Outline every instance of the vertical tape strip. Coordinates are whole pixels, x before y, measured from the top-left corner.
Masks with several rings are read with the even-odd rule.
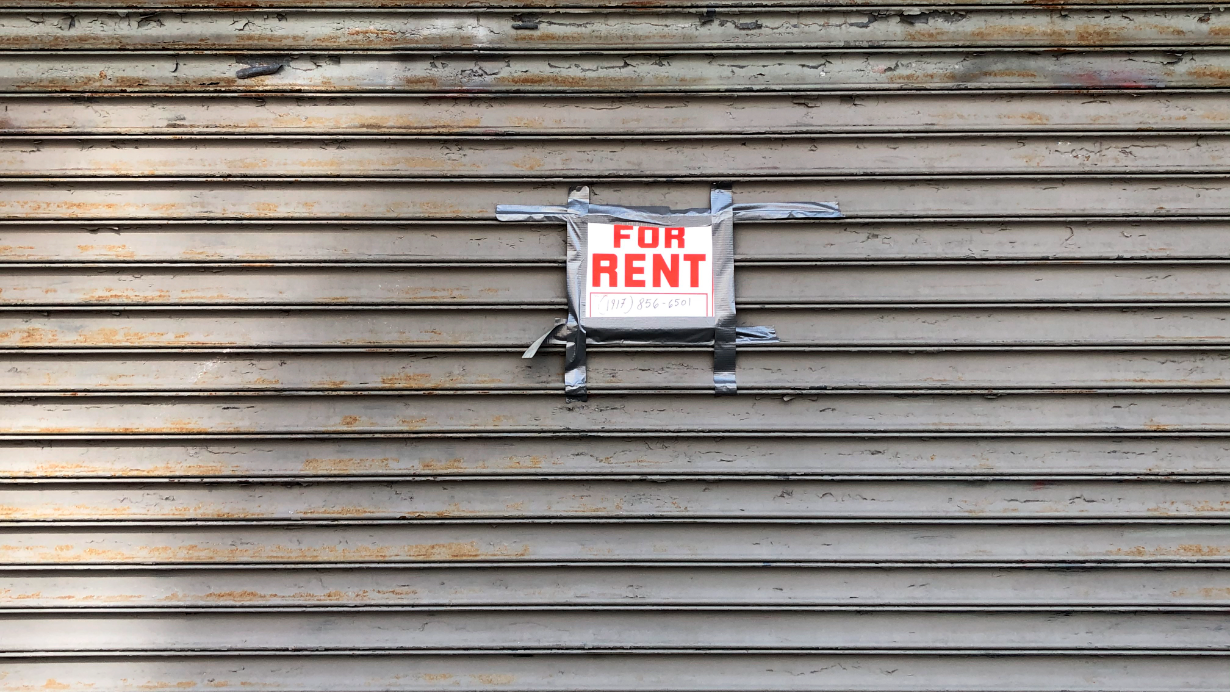
[[[715,393],[719,395],[732,395],[737,392],[736,371],[736,310],[734,289],[733,204],[732,190],[729,183],[715,183],[711,190],[711,217],[713,240],[714,270],[715,331],[714,338],[714,365],[713,374]]]
[[[587,217],[589,213],[590,197],[588,186],[575,186],[569,189],[567,222],[568,242],[567,275],[569,310],[567,326],[569,337],[565,347],[565,393],[567,401],[588,401],[586,350],[587,335],[579,319],[579,306],[586,279],[584,266],[587,253],[588,224]]]

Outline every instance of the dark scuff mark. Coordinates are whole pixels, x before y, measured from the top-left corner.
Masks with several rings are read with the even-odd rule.
[[[273,63],[269,64],[261,64],[239,69],[236,73],[237,79],[246,79],[260,76],[264,76],[278,73],[283,69],[284,65],[280,63]]]

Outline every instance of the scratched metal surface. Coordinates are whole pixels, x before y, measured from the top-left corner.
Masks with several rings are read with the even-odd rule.
[[[548,10],[530,13],[514,10],[454,10],[446,12],[397,12],[357,9],[346,12],[294,9],[280,11],[182,12],[84,11],[70,12],[0,11],[0,49],[48,49],[296,50],[479,49],[486,50],[651,48],[669,49],[751,47],[779,48],[946,46],[1008,46],[1225,45],[1230,42],[1230,16],[1211,8],[1202,14],[1187,8],[1128,8],[1117,11],[1079,7],[1041,12],[1033,8],[994,7],[923,12],[913,9],[850,10],[835,8],[725,8],[722,12],[648,7],[636,12],[601,10]]]
[[[1065,8],[996,0],[870,1],[561,2],[36,0],[0,10],[0,692],[547,690],[1149,692],[1226,690],[1230,593],[1230,417],[1230,12],[1177,1],[1087,2]],[[561,203],[569,183],[590,182],[597,203],[691,207],[705,203],[711,180],[732,181],[737,201],[837,200],[847,219],[748,223],[736,228],[738,321],[776,327],[783,343],[741,350],[738,397],[711,396],[712,353],[699,348],[594,348],[589,403],[565,403],[558,349],[524,361],[519,352],[563,314],[563,229],[495,222],[496,203]]]
[[[845,92],[646,94],[587,95],[567,92],[535,95],[462,93],[444,95],[350,94],[343,96],[226,93],[205,97],[189,93],[149,95],[0,94],[0,132],[7,134],[324,134],[457,134],[600,135],[773,133],[946,132],[1071,132],[1202,131],[1227,129],[1230,113],[1224,89],[1117,90],[1113,89],[1004,91],[980,90]]]

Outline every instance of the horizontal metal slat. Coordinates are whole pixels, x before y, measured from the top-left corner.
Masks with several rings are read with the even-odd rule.
[[[355,352],[245,354],[225,353],[118,353],[12,352],[1,354],[7,368],[0,369],[0,391],[21,392],[92,391],[452,390],[563,389],[563,358],[545,356],[527,361],[507,351],[379,353]],[[785,349],[741,351],[738,362],[739,386],[751,389],[937,389],[1230,387],[1230,352],[1223,350],[1050,350],[940,351],[936,352],[799,350]],[[708,389],[712,387],[712,351],[652,351],[616,352],[591,350],[586,364],[590,389]]]
[[[526,306],[545,305],[563,306],[566,296],[563,266],[425,266],[400,269],[365,266],[356,267],[246,268],[224,267],[174,268],[151,266],[131,270],[67,269],[31,269],[7,268],[0,280],[0,304],[351,304],[427,304],[472,303]]]
[[[532,0],[516,2],[508,0],[372,0],[241,0],[224,6],[232,9],[313,8],[323,10],[346,10],[380,8],[417,10],[424,9],[532,9],[557,10],[561,8],[559,0]],[[642,0],[635,7],[694,8],[699,11],[712,7],[744,8],[749,7],[885,7],[885,0],[709,0],[699,3],[682,0]],[[200,9],[216,10],[219,6],[218,0],[23,0],[22,7],[30,9],[101,8],[112,10],[119,8],[158,9]],[[899,0],[890,6],[897,8],[929,7],[954,5],[973,6],[984,5],[1037,7],[1031,0]],[[1192,0],[1125,0],[1118,2],[1107,0],[1082,0],[1081,5],[1096,7],[1105,5],[1113,8],[1122,5],[1190,5]],[[612,0],[569,0],[563,8],[626,8],[627,4]]]
[[[672,519],[910,519],[1065,520],[1191,518],[1223,518],[1230,515],[1230,484],[1214,482],[1104,481],[827,481],[794,479],[779,481],[749,480],[661,481],[530,481],[348,482],[237,484],[129,483],[109,485],[94,483],[82,486],[25,484],[0,486],[0,520],[12,522],[73,521],[239,521],[590,518]]]
[[[349,222],[171,222],[78,223],[70,222],[0,222],[0,262],[58,263],[243,262],[563,262],[565,253],[564,225],[511,224],[483,221],[447,223]],[[974,220],[964,221],[925,219],[886,221],[859,219],[757,223],[740,221],[735,230],[735,251],[739,260],[873,261],[1095,259],[1195,259],[1224,261],[1230,254],[1230,219],[1177,219],[1160,217],[1132,219]]]
[[[728,134],[732,132],[830,133],[834,132],[1057,131],[1224,130],[1230,122],[1230,109],[1223,91],[1134,91],[1122,92],[1082,90],[1078,93],[973,91],[842,94],[637,94],[602,96],[562,93],[547,96],[456,94],[446,96],[386,95],[311,96],[235,95],[203,97],[180,94],[95,96],[86,98],[52,94],[0,95],[0,134],[136,134],[147,133],[330,134],[393,133],[487,134],[498,132],[525,134]]]
[[[611,607],[638,608],[743,608],[751,606],[846,608],[1141,608],[1224,607],[1230,600],[1230,570],[1205,568],[1157,569],[1119,565],[1102,569],[886,568],[760,567],[652,568],[590,567],[578,568],[493,567],[375,568],[368,566],[330,569],[287,569],[277,568],[121,570],[81,569],[0,572],[4,607],[12,609],[207,608],[497,608],[506,609]]]
[[[1162,134],[1090,135],[1072,134],[1043,135],[873,136],[787,137],[783,135],[672,139],[583,138],[555,139],[497,137],[444,140],[432,138],[294,139],[176,138],[72,139],[0,139],[0,171],[8,177],[101,176],[174,177],[379,176],[402,177],[500,177],[551,178],[593,169],[611,177],[782,176],[899,174],[1010,174],[1098,172],[1153,173],[1219,173],[1230,167],[1230,136],[1207,133],[1199,136]]]
[[[382,310],[355,312],[313,311],[309,312],[267,311],[185,314],[170,312],[153,313],[140,311],[93,313],[0,313],[0,344],[22,348],[58,346],[129,346],[248,347],[263,345],[319,345],[371,347],[403,345],[461,345],[526,346],[550,327],[556,317],[564,316],[561,309],[521,309],[477,311],[457,309],[389,312]]]
[[[737,562],[946,564],[951,563],[1223,563],[1230,560],[1230,528],[1224,524],[1122,525],[1113,524],[1051,525],[724,523],[603,523],[566,523],[427,525],[415,524],[287,526],[199,525],[104,527],[0,527],[0,564],[12,566],[88,565],[350,563],[614,563]]]
[[[118,652],[284,651],[377,650],[381,651],[526,650],[634,651],[663,649],[674,650],[912,650],[924,652],[964,649],[1019,651],[1087,650],[1146,651],[1184,650],[1230,651],[1230,633],[1221,614],[1167,613],[1045,613],[727,612],[529,612],[503,613],[288,613],[113,615],[0,615],[0,654],[39,657],[58,654]]]
[[[766,433],[871,431],[924,433],[949,431],[1004,432],[1230,431],[1224,413],[1229,394],[1203,390],[1198,393],[1084,393],[938,394],[828,393],[793,396],[744,394],[738,397],[715,398],[703,392],[686,394],[607,394],[586,403],[566,403],[559,394],[458,394],[376,395],[372,394],[120,397],[116,396],[8,396],[0,399],[0,435],[131,434],[291,434],[442,432],[470,433],[547,432],[762,432]]]
[[[497,204],[561,204],[570,182],[592,182],[594,203],[688,208],[707,203],[710,183],[692,180],[606,180],[603,171],[579,171],[561,180],[470,180],[308,179],[252,180],[154,179],[9,179],[0,188],[0,219],[23,220],[76,219],[120,223],[129,219],[314,219],[493,219]],[[799,201],[836,201],[848,216],[905,218],[948,217],[1097,216],[1230,215],[1230,178],[1222,175],[1112,176],[1073,176],[897,177],[869,178],[739,179],[734,182],[736,203]]]
[[[219,692],[293,689],[319,692],[341,688],[358,692],[414,692],[439,690],[444,683],[454,690],[475,691],[499,688],[516,692],[624,690],[631,692],[738,690],[772,692],[841,692],[860,688],[888,692],[927,692],[955,687],[1000,692],[1100,692],[1111,688],[1143,692],[1223,692],[1226,660],[1219,656],[1138,656],[1126,657],[1042,655],[988,657],[973,655],[722,655],[568,655],[564,656],[418,655],[317,656],[182,657],[170,661],[136,657],[66,662],[62,660],[12,662],[6,665],[8,674],[0,683],[2,692],[20,692],[52,682],[67,692],[107,687],[121,692],[170,692],[208,679]],[[354,675],[354,665],[362,665],[363,675]]]
[[[877,10],[728,8],[715,13],[662,9],[625,12],[572,10],[535,13],[508,10],[420,12],[408,13],[357,9],[344,13],[297,10],[279,11],[152,12],[82,11],[69,16],[59,12],[0,11],[0,45],[7,49],[182,49],[187,47],[245,50],[308,50],[471,49],[494,51],[534,49],[567,50],[641,48],[673,49],[690,48],[745,49],[755,47],[780,48],[961,46],[1048,46],[1225,44],[1230,33],[1230,17],[1201,8],[1127,9],[1116,11],[1074,8],[1061,12],[1041,12],[1031,8],[973,8],[956,11]]]
[[[0,311],[0,346],[12,348],[250,348],[299,349],[304,348],[493,347],[524,348],[564,316],[563,309],[431,308],[363,309],[353,306],[335,310],[256,308],[247,310],[192,308]],[[772,325],[784,343],[795,346],[883,346],[906,347],[979,346],[1222,346],[1230,344],[1229,307],[1220,304],[1193,304],[1144,307],[1136,305],[1010,306],[857,306],[760,309],[749,306],[739,307],[740,325]]]
[[[240,479],[270,477],[294,479],[329,477],[434,477],[495,475],[509,477],[644,475],[757,476],[909,476],[946,475],[993,477],[1003,475],[1050,479],[1068,476],[1147,477],[1178,475],[1222,478],[1228,474],[1223,460],[1230,452],[1230,438],[1159,436],[1142,438],[1120,436],[1080,437],[999,436],[993,432],[983,436],[920,438],[916,436],[726,437],[676,435],[637,437],[522,436],[485,438],[473,436],[347,439],[163,440],[111,438],[79,440],[0,440],[0,455],[5,459],[0,478],[17,480],[187,478]]]
[[[566,249],[563,224],[503,224],[479,221],[467,223],[375,223],[219,224],[195,224],[170,221],[154,224],[130,223],[118,224],[0,224],[0,261],[11,262],[259,262],[282,261],[321,262],[427,262],[431,261],[542,262],[564,262]],[[753,224],[744,224],[740,229],[747,233]]]
[[[464,90],[487,92],[555,92],[821,90],[975,87],[991,89],[1050,88],[1174,88],[1230,86],[1230,53],[1222,49],[1186,50],[1178,40],[1179,47],[1130,50],[1067,50],[1060,52],[960,50],[859,52],[771,51],[752,53],[630,53],[620,48],[608,54],[560,55],[545,52],[484,56],[467,53],[327,53],[286,56],[151,52],[11,52],[0,65],[0,91],[25,93],[186,92],[270,91],[419,93]],[[285,66],[276,73],[249,79],[237,77],[241,69],[277,63]],[[50,55],[55,57],[54,70],[46,66]]]
[[[564,306],[566,298],[564,266],[507,264],[482,266],[425,265],[406,267],[353,266],[243,267],[217,265],[168,267],[149,264],[138,268],[62,267],[8,267],[0,276],[0,306],[72,305],[325,305],[372,304]],[[835,266],[831,265],[748,265],[739,267],[734,280],[740,303],[769,305],[808,303],[845,304],[1016,303],[1228,301],[1230,265],[1149,264],[1145,265],[1088,264]]]

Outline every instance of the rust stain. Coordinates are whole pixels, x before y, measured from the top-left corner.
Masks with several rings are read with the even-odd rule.
[[[1036,112],[1029,112],[1025,113],[1022,113],[1015,116],[1008,116],[1016,119],[1023,120],[1034,125],[1046,125],[1051,122],[1051,118],[1044,114]]]
[[[343,380],[323,380],[314,382],[312,386],[329,389],[340,388],[350,385],[350,382]]]
[[[892,83],[947,83],[959,81],[956,73],[951,71],[945,72],[925,72],[903,73],[892,73],[888,74],[888,81]]]
[[[119,345],[164,343],[171,341],[165,332],[140,332],[127,328],[100,328],[92,331],[80,333],[71,343],[83,345]]]
[[[0,245],[0,255],[21,258],[25,258],[31,256],[31,253],[35,250],[35,246],[24,246]]]
[[[59,343],[60,339],[58,331],[35,327],[18,328],[0,332],[0,343],[25,346],[46,345]]]
[[[386,471],[392,469],[400,459],[395,457],[385,457],[383,458],[310,458],[304,460],[301,467],[303,471],[312,473],[333,474],[353,473],[368,471]]]
[[[1208,600],[1222,600],[1230,598],[1230,587],[1205,587],[1198,589],[1183,589],[1172,591],[1170,595],[1177,598],[1186,598],[1195,595]]]
[[[356,507],[335,506],[326,508],[315,508],[299,509],[296,513],[305,516],[317,516],[358,517],[380,514],[381,510],[372,508]]]
[[[167,290],[156,290],[148,292],[139,291],[135,289],[118,289],[107,287],[109,288],[92,289],[81,296],[82,302],[125,302],[148,303],[164,303],[171,302],[171,293]]]
[[[1161,548],[1149,549],[1143,546],[1138,546],[1131,548],[1113,550],[1110,554],[1119,556],[1144,558],[1151,557],[1183,556],[1190,557],[1218,557],[1230,554],[1230,550],[1222,547],[1196,544],[1181,544],[1173,548]]]
[[[424,459],[420,463],[420,467],[425,470],[440,471],[455,471],[469,468],[464,459],[458,457],[445,460]],[[478,468],[485,468],[484,464]]]
[[[475,674],[470,677],[482,684],[496,686],[513,684],[516,680],[515,676],[507,674]]]
[[[542,168],[546,164],[541,158],[527,155],[511,162],[512,167],[522,170],[534,171]]]
[[[383,386],[392,388],[399,387],[425,387],[433,384],[433,379],[430,374],[424,373],[403,373],[396,375],[385,376],[380,379]],[[436,382],[433,387],[439,387],[442,383]]]
[[[1187,70],[1187,74],[1191,77],[1204,80],[1209,80],[1221,84],[1221,83],[1230,82],[1230,69],[1219,67],[1210,67],[1202,66],[1200,67],[1193,67]]]
[[[155,562],[173,563],[184,562],[222,563],[236,561],[288,562],[292,561],[313,562],[376,561],[404,560],[435,561],[524,558],[531,554],[530,546],[483,549],[475,541],[378,546],[326,545],[305,548],[291,545],[249,545],[187,544],[179,546],[136,545],[126,549],[89,548],[71,544],[50,546],[44,549],[13,545],[0,545],[0,550],[13,556],[46,564]]]

